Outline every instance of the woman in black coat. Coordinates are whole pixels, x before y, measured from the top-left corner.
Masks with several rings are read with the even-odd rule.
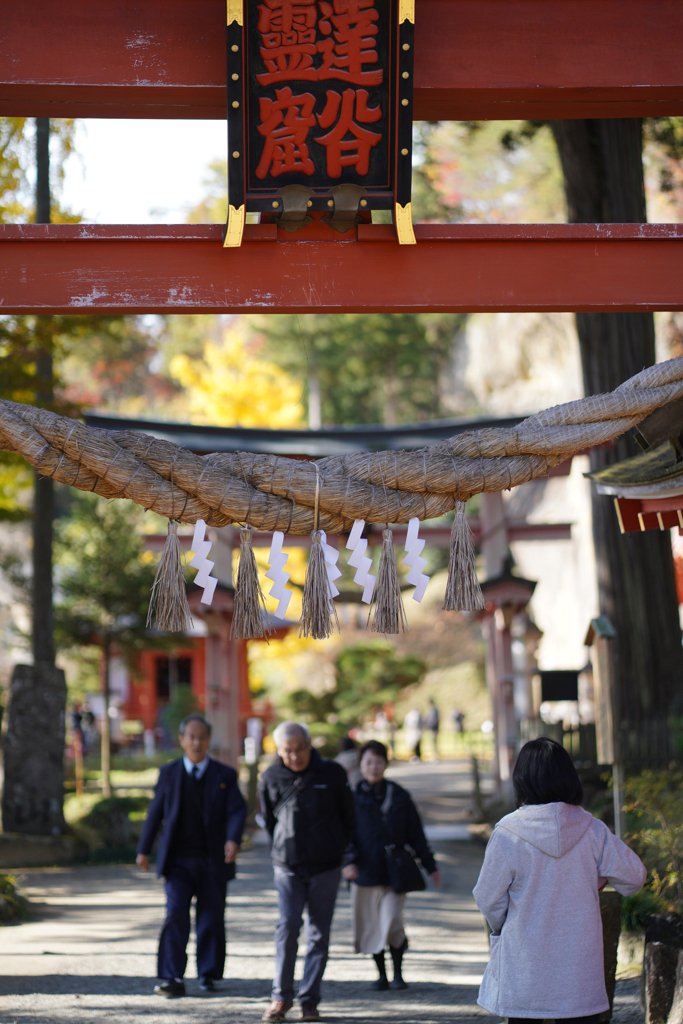
[[[345,856],[344,877],[352,882],[352,905],[355,952],[372,954],[379,971],[379,977],[372,987],[376,989],[389,989],[385,965],[385,950],[388,945],[393,962],[394,976],[390,987],[401,989],[408,987],[402,977],[402,959],[408,945],[402,916],[407,893],[397,893],[390,887],[385,850],[385,846],[410,847],[438,887],[440,883],[440,873],[426,840],[418,812],[408,792],[395,782],[383,779],[389,758],[385,745],[374,740],[366,743],[360,750],[360,769],[363,777],[354,790],[356,813],[356,835]]]

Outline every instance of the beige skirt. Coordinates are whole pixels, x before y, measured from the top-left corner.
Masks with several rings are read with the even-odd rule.
[[[406,894],[396,894],[389,886],[360,886],[352,883],[351,891],[354,944],[356,953],[376,954],[385,950],[388,945],[395,947],[401,946],[405,938],[403,916]]]

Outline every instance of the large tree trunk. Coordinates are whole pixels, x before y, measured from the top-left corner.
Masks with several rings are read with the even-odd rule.
[[[34,480],[32,595],[32,632],[34,665],[47,665],[48,673],[54,666],[55,657],[53,631],[53,568],[52,564],[54,501],[54,480],[35,473]],[[36,185],[35,190],[36,208],[35,223],[50,223],[51,215],[50,203],[49,118],[37,118],[36,123]],[[49,317],[37,317],[36,332],[39,345],[36,363],[36,399],[39,404],[50,406],[53,400],[53,362],[51,325]]]
[[[597,563],[600,609],[614,624],[618,636],[613,646],[618,726],[633,733],[644,720],[666,716],[675,706],[683,678],[683,660],[672,551],[668,531],[621,535],[611,499],[592,493],[594,543]],[[569,222],[646,222],[646,214],[642,159],[642,121],[638,119],[552,121],[552,128],[563,168]],[[655,360],[654,321],[651,313],[578,313],[576,317],[586,395],[610,391]],[[620,438],[612,448],[594,448],[591,453],[591,470],[601,469],[640,451],[630,435]]]
[[[4,830],[50,835],[64,831],[63,796],[66,689],[63,671],[56,668],[53,629],[53,559],[54,482],[36,473],[34,477],[34,500],[32,530],[32,632],[33,666],[15,666],[12,680],[4,763],[5,778],[2,810]],[[38,118],[36,122],[36,223],[50,223],[49,118]],[[48,406],[53,402],[52,325],[50,317],[36,317],[36,339],[39,343],[36,361],[36,401]]]

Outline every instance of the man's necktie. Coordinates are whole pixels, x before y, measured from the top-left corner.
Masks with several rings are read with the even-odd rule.
[[[191,773],[194,780],[197,781],[198,779],[199,773],[199,769],[198,765],[194,765]]]

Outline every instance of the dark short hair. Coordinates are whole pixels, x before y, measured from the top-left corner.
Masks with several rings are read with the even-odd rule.
[[[179,726],[179,734],[183,737],[187,726],[190,722],[199,722],[204,726],[209,736],[211,736],[212,728],[209,722],[200,714],[196,713],[192,713],[183,718]]]
[[[345,736],[340,740],[339,747],[340,752],[344,752],[356,749],[356,742],[349,736]]]
[[[520,751],[514,769],[512,779],[516,806],[562,802],[574,805],[582,805],[583,793],[581,782],[575,767],[569,754],[562,745],[547,737],[540,737],[526,743]]]
[[[376,740],[370,740],[362,745],[359,751],[359,761],[361,761],[366,752],[369,752],[384,759],[388,764],[388,754],[387,747],[382,743]]]

